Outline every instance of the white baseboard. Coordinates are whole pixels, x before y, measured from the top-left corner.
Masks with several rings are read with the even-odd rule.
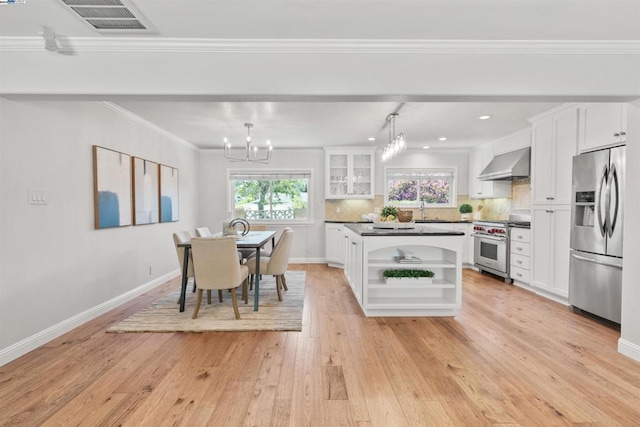
[[[0,350],[0,367],[19,357],[39,347],[73,329],[117,307],[154,288],[165,283],[181,274],[180,270],[177,269],[112,299],[89,309],[48,328],[10,346]]]
[[[640,345],[635,344],[626,340],[619,338],[618,343],[618,351],[622,354],[635,360],[640,362]]]

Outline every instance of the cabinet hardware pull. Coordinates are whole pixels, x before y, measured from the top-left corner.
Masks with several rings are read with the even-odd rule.
[[[522,264],[522,261],[517,261],[518,264]]]
[[[520,273],[516,273],[517,276],[522,277],[522,274]]]
[[[516,236],[520,239],[521,239],[524,237],[521,235]]]
[[[356,242],[352,242],[351,241],[352,245],[356,245]]]
[[[615,133],[613,134],[615,137],[619,137],[620,135],[620,133]]]
[[[622,131],[624,132],[620,132],[621,137],[622,136],[625,136],[626,134],[626,132]]]
[[[546,200],[554,200],[554,197],[546,197]]]
[[[552,213],[555,211],[553,210],[545,210],[546,213]]]
[[[520,251],[524,250],[520,247],[515,248]]]

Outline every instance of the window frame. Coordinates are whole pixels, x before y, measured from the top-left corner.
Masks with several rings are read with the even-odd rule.
[[[266,175],[273,175],[270,180],[276,179],[275,175],[290,175],[301,174],[308,175],[307,194],[307,218],[303,220],[297,220],[293,219],[287,220],[272,220],[254,219],[249,221],[253,224],[294,225],[309,224],[313,224],[313,209],[314,203],[313,199],[314,195],[313,186],[313,169],[227,169],[227,218],[235,218],[235,195],[234,176],[241,175],[254,175],[257,177],[262,177]]]
[[[389,166],[384,168],[384,175],[383,179],[384,187],[384,205],[391,205],[403,208],[420,208],[422,204],[418,201],[414,204],[408,204],[396,205],[393,201],[389,201],[389,191],[388,184],[390,172],[418,172],[416,173],[450,172],[453,176],[450,188],[449,204],[441,204],[425,203],[424,208],[442,208],[449,209],[457,207],[457,201],[458,193],[457,189],[458,175],[458,170],[457,166],[444,166],[432,167],[410,168],[406,168]]]

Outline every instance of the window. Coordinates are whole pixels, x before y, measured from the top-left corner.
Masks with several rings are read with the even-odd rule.
[[[457,207],[456,176],[458,170],[454,167],[439,168],[404,169],[392,168],[386,169],[385,178],[385,204],[401,207],[418,207],[422,204],[429,207]]]
[[[282,222],[303,221],[307,222],[311,220],[309,208],[310,204],[311,173],[307,171],[284,172],[282,171],[274,172],[258,171],[254,172],[240,171],[229,171],[230,195],[230,211],[233,218],[243,218],[249,221],[278,221]]]

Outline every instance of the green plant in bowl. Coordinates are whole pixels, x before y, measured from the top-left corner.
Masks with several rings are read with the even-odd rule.
[[[394,221],[398,216],[398,210],[395,206],[391,206],[390,205],[383,207],[383,208],[381,212],[380,217],[382,221]]]
[[[422,277],[433,278],[434,276],[434,272],[429,270],[411,269],[388,269],[383,271],[383,276],[386,278],[424,278]]]

